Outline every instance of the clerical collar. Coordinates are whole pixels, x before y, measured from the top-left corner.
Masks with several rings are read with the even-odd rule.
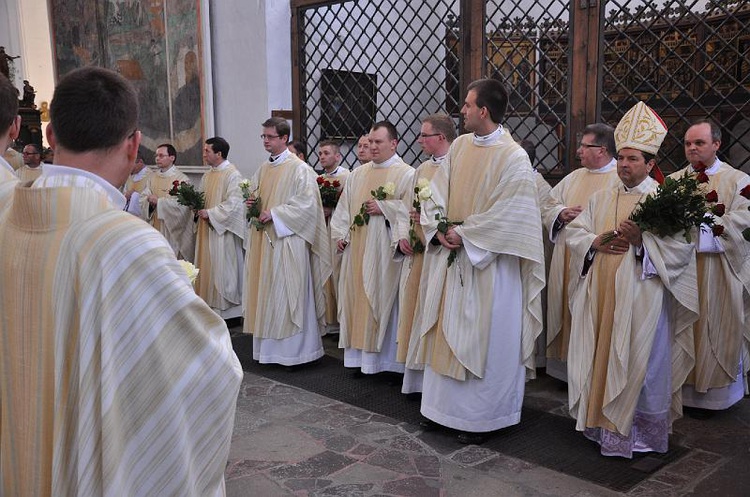
[[[48,187],[72,186],[89,187],[93,186],[106,194],[115,207],[121,210],[126,206],[126,199],[120,191],[107,181],[101,177],[93,173],[81,169],[58,165],[45,164],[42,175],[31,185],[35,188]]]
[[[169,169],[162,171],[160,168],[157,172],[157,174],[161,177],[167,177],[172,176],[176,169],[177,168],[173,165],[168,168]]]
[[[715,160],[711,166],[706,168],[703,172],[710,176],[715,174],[719,171],[721,162],[716,156]],[[695,170],[693,167],[693,172],[695,172]],[[692,169],[692,164],[691,167]]]
[[[275,155],[271,155],[269,158],[269,162],[273,163],[274,165],[279,164],[285,161],[291,153],[288,149],[284,149],[284,151],[279,154]]]
[[[14,173],[14,170],[12,166],[0,155],[0,166],[2,166],[6,168],[9,171],[13,173]]]
[[[611,161],[604,166],[598,169],[587,169],[588,173],[599,174],[607,173],[615,169],[616,169],[617,163],[616,159],[613,158]]]
[[[386,168],[400,161],[400,157],[396,154],[395,153],[392,157],[385,161],[381,163],[378,163],[374,161],[372,161],[373,168]]]
[[[215,171],[220,171],[226,169],[229,165],[230,164],[228,160],[224,160],[223,162],[216,166],[211,166],[211,169]]]
[[[431,158],[432,162],[437,163],[435,164],[440,164],[444,162],[447,156],[447,152],[446,154],[440,156],[436,156],[432,155]]]
[[[337,176],[343,169],[342,167],[337,165],[335,169],[329,173],[324,170],[322,174],[323,174],[330,177]]]
[[[502,125],[498,125],[498,128],[490,134],[483,136],[478,136],[475,132],[472,136],[474,144],[478,146],[489,146],[494,144],[497,139],[505,133]]]
[[[650,193],[655,182],[656,181],[649,176],[645,176],[647,177],[639,184],[632,188],[622,184],[625,193],[634,194],[643,194]]]

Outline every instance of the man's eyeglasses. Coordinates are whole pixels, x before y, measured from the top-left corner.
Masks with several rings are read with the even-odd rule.
[[[603,145],[591,144],[581,143],[580,142],[579,147],[590,148],[600,148],[604,147]]]
[[[436,133],[430,134],[420,133],[419,136],[420,137],[424,139],[425,138],[426,138],[443,135],[441,134],[443,133]]]
[[[261,139],[269,139],[279,138],[280,135],[270,135],[262,134],[260,135]]]
[[[22,152],[22,155],[40,155],[40,153],[38,152],[24,152],[26,151]]]

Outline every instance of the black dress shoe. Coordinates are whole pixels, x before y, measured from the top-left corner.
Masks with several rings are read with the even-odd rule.
[[[488,437],[488,435],[484,433],[466,432],[460,432],[457,437],[458,442],[464,444],[469,444],[480,445],[486,441]]]
[[[430,432],[439,429],[440,425],[429,419],[425,418],[423,418],[419,423],[420,428],[422,428],[423,432]]]

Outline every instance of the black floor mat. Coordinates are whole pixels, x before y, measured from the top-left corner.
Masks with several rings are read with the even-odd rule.
[[[600,456],[597,444],[588,440],[580,433],[575,431],[574,419],[524,407],[521,423],[493,433],[483,447],[606,487],[619,492],[627,492],[654,473],[688,453],[689,449],[671,444],[667,454],[637,454],[632,460]],[[373,375],[355,375],[353,370],[344,368],[340,360],[328,355],[313,363],[292,368],[274,365],[262,365],[252,360],[252,336],[234,336],[232,342],[244,370],[389,417],[416,425],[421,418],[418,400],[400,393],[400,375],[388,373]],[[440,436],[431,433],[422,440],[451,448],[453,441],[440,440]]]

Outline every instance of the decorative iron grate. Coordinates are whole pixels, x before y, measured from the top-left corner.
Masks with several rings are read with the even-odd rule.
[[[504,81],[509,91],[509,107],[505,122],[517,140],[529,140],[536,148],[536,165],[539,171],[546,175],[561,176],[568,172],[565,162],[566,151],[568,146],[565,127],[569,113],[568,103],[569,33],[569,2],[564,0],[553,0],[545,3],[522,0],[489,0],[486,4],[486,76]]]
[[[343,165],[356,165],[356,141],[375,121],[387,119],[395,125],[401,138],[398,152],[407,163],[418,165],[421,151],[417,141],[422,117],[429,114],[448,111],[457,105],[452,94],[445,89],[450,85],[458,86],[458,81],[451,69],[459,64],[454,47],[459,38],[455,23],[460,0],[434,0],[417,2],[405,0],[360,0],[318,5],[299,8],[297,29],[302,41],[298,52],[300,79],[301,132],[310,152],[308,162],[314,167],[318,162],[315,152],[321,140],[334,139],[342,142]]]
[[[658,160],[662,169],[671,172],[686,165],[682,141],[686,128],[695,120],[711,118],[723,129],[723,140],[719,156],[735,167],[750,172],[750,5],[746,0],[688,1],[665,0],[643,4],[635,1],[613,0],[607,2],[604,26],[604,48],[602,116],[605,121],[616,123],[627,110],[640,99],[660,113],[669,128],[669,134],[660,151]]]

